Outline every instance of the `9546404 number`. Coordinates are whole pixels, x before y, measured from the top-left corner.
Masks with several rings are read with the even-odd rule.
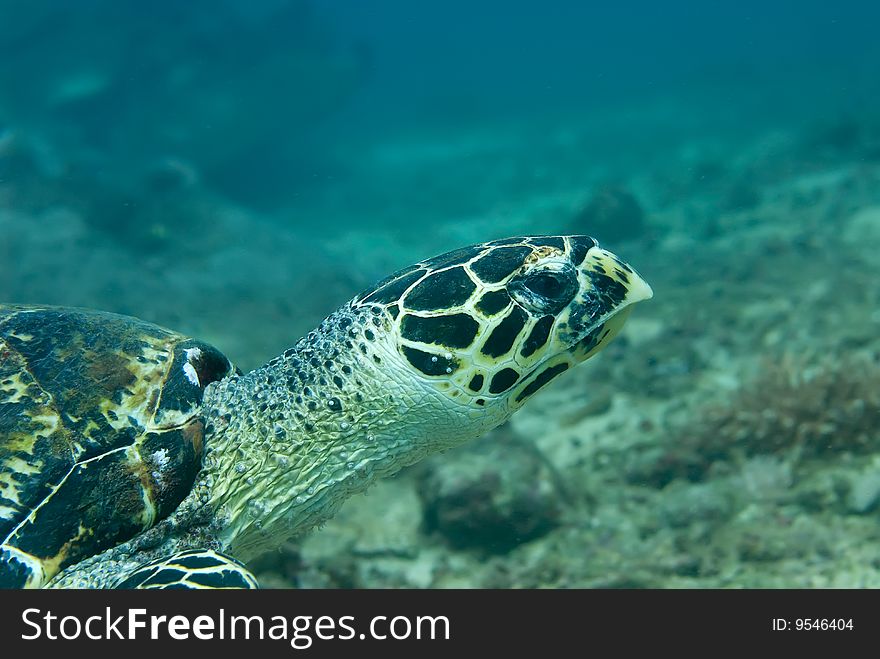
[[[827,631],[829,630],[838,631],[854,630],[853,618],[798,618],[794,619],[774,618],[772,621],[772,631],[811,631],[815,630],[820,631]]]

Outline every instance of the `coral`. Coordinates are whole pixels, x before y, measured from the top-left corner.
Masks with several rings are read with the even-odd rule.
[[[709,433],[721,451],[727,445],[736,444],[749,455],[795,449],[804,457],[816,457],[843,452],[868,453],[880,448],[880,369],[877,365],[852,359],[842,361],[830,360],[815,368],[802,367],[788,360],[767,368],[761,378],[740,392],[733,405],[715,411],[707,417]]]
[[[827,357],[817,366],[807,366],[797,360],[786,358],[766,364],[758,377],[732,394],[726,403],[716,403],[698,411],[690,422],[667,430],[667,439],[661,448],[655,450],[628,470],[628,481],[662,487],[676,478],[698,481],[706,478],[712,465],[755,456],[784,454],[799,462],[819,458],[825,459],[848,454],[866,454],[880,450],[880,367],[874,360],[853,358],[838,359]]]

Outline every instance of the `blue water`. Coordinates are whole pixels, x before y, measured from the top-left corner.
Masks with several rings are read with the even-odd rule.
[[[874,32],[880,9],[872,2],[754,2],[541,2],[466,1],[411,3],[405,1],[366,3],[326,0],[315,5],[346,36],[365,43],[372,60],[371,76],[359,98],[370,120],[386,129],[399,123],[422,123],[425,116],[444,123],[461,119],[444,115],[443,98],[450,104],[460,99],[462,114],[476,118],[578,113],[625,103],[636,104],[660,95],[702,96],[702,90],[740,90],[769,96],[767,104],[783,102],[787,113],[800,106],[797,117],[808,116],[817,101],[846,110],[878,94],[876,67],[880,50]],[[699,103],[692,111],[701,115],[706,106]]]
[[[872,2],[664,2],[444,2],[313,0],[154,2],[147,8],[137,3],[88,0],[76,3],[4,0],[0,5],[0,52],[6,61],[0,110],[7,123],[33,126],[60,160],[69,157],[136,175],[155,158],[182,157],[195,162],[215,189],[262,208],[288,205],[347,174],[350,150],[411,134],[513,123],[515,131],[580,119],[614,135],[604,150],[617,151],[624,142],[648,143],[659,130],[681,140],[691,135],[795,124],[830,114],[876,109],[880,92],[880,48],[875,32],[880,9]],[[644,118],[625,127],[602,128],[610,117],[662,102],[673,112],[657,125]]]

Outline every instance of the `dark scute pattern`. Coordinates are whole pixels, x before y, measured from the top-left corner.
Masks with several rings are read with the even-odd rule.
[[[401,333],[404,338],[422,343],[440,345],[452,348],[465,348],[473,342],[479,327],[478,323],[471,316],[462,313],[427,318],[413,315],[405,315],[401,323]]]
[[[112,587],[115,589],[132,589],[137,588],[144,584],[148,579],[157,573],[161,569],[157,566],[149,566],[132,572],[128,577],[117,583]]]
[[[250,589],[254,586],[239,572],[231,569],[224,569],[226,570],[207,572],[199,572],[190,574],[187,581],[200,585],[212,588],[223,588]]]
[[[502,290],[490,291],[484,294],[477,302],[476,306],[477,310],[487,316],[494,316],[508,306],[510,302],[510,297],[506,291]]]
[[[4,549],[0,548],[0,589],[18,589],[23,588],[30,573],[29,568]]]
[[[76,438],[86,450],[77,459],[87,459],[128,442],[130,438],[114,431],[100,412],[100,402],[107,399],[120,400],[120,391],[134,383],[134,375],[126,368],[127,356],[140,354],[144,348],[143,337],[147,336],[164,342],[177,340],[177,336],[159,327],[136,319],[103,312],[56,308],[50,308],[34,312],[11,314],[2,319],[2,337],[12,349],[22,356],[30,372],[43,389],[52,395],[57,408],[66,414],[66,423],[73,432],[82,431],[93,421],[99,428],[90,433],[92,439],[82,436]],[[33,340],[23,341],[12,334],[33,336]],[[158,362],[155,367],[165,373],[166,365]]]
[[[233,368],[231,363],[223,353],[213,346],[204,342],[191,339],[180,344],[185,348],[192,344],[200,349],[200,355],[191,362],[199,377],[200,385],[203,389],[209,384],[233,374]]]
[[[509,352],[516,338],[523,328],[527,319],[527,313],[519,307],[515,305],[509,315],[505,317],[493,331],[482,347],[481,351],[485,354],[492,357],[497,357],[505,354]]]
[[[465,247],[454,250],[432,258],[423,263],[431,269],[437,269],[456,264],[462,264],[477,256],[486,247],[481,244]]]
[[[520,354],[524,357],[529,357],[546,343],[549,337],[554,321],[554,316],[548,315],[542,317],[535,325],[524,342]]]
[[[172,567],[161,567],[150,577],[142,582],[142,586],[156,586],[169,585],[178,582],[186,576],[186,572]]]
[[[372,302],[384,304],[388,304],[396,302],[405,291],[425,274],[425,270],[412,266],[393,275],[379,283],[374,289],[364,292],[358,300],[363,303]]]
[[[443,375],[447,375],[447,368],[451,368],[454,372],[458,367],[460,362],[456,359],[447,359],[441,355],[435,355],[413,348],[403,345],[402,350],[404,355],[411,364],[421,372],[432,376]]]
[[[0,464],[18,458],[40,470],[28,477],[16,473],[21,514],[14,523],[20,523],[31,510],[37,509],[34,519],[22,525],[8,543],[39,558],[56,560],[60,569],[131,538],[144,528],[145,495],[156,503],[158,518],[167,516],[189,492],[201,464],[203,431],[200,420],[165,434],[149,434],[140,445],[135,445],[144,429],[129,415],[129,426],[114,430],[101,412],[101,404],[108,400],[121,403],[124,392],[139,391],[135,371],[152,368],[151,378],[159,381],[173,371],[162,396],[153,395],[147,406],[163,405],[167,409],[189,410],[201,401],[202,389],[189,382],[182,370],[186,347],[199,347],[203,354],[193,365],[204,384],[231,373],[231,365],[217,349],[139,320],[104,312],[61,308],[32,309],[0,306],[0,381],[16,374],[27,387],[26,396],[15,405],[0,405]],[[49,437],[37,437],[38,428],[27,414],[59,415],[62,423]],[[171,363],[160,354],[154,358],[142,355],[148,345],[177,348]],[[125,409],[107,412],[114,419],[126,418]],[[24,438],[33,439],[31,450],[23,450]],[[12,530],[4,520],[4,536]]]
[[[628,290],[626,285],[607,275],[602,272],[596,271],[591,271],[589,275],[592,283],[595,289],[595,293],[605,306],[607,312],[619,305],[622,300],[626,297]]]
[[[432,274],[421,282],[409,293],[404,301],[405,307],[412,310],[438,310],[460,305],[466,302],[476,288],[476,284],[468,276],[463,267],[457,267]]]
[[[520,247],[504,247],[493,250],[471,264],[471,269],[484,283],[493,283],[500,282],[522,266],[526,257],[532,253],[532,248],[524,246]]]
[[[182,342],[175,347],[173,361],[161,393],[159,405],[155,417],[156,425],[163,425],[163,418],[168,411],[188,412],[195,409],[200,405],[205,387],[210,383],[232,374],[232,365],[225,356],[212,346],[203,342],[191,339]],[[188,362],[198,375],[199,384],[193,383],[186,374],[184,367]],[[200,356],[192,361],[188,359],[186,351],[195,348],[200,351]]]
[[[633,270],[629,265],[616,256],[613,256],[613,260],[624,274],[625,275],[632,274]],[[628,276],[623,276],[623,281],[628,281]]]
[[[198,569],[220,567],[226,563],[217,556],[199,552],[179,556],[174,559],[174,564],[192,570]]]
[[[541,388],[570,367],[567,363],[561,363],[547,369],[542,372],[531,381],[516,397],[516,401],[520,402],[537,392]]]
[[[472,378],[468,385],[468,388],[475,392],[479,392],[482,387],[484,382],[484,376],[481,374],[475,374]]]
[[[534,245],[553,247],[564,251],[565,247],[563,238],[559,236],[534,236],[529,239],[529,242]]]
[[[511,368],[505,368],[492,377],[489,389],[490,393],[496,394],[504,392],[515,384],[519,377],[519,373],[515,370]]]
[[[596,347],[600,343],[607,333],[604,322],[595,328],[586,335],[577,343],[569,349],[569,353],[576,350],[584,354],[589,352]]]
[[[571,262],[576,266],[580,265],[584,260],[589,250],[596,246],[597,242],[592,238],[588,236],[572,236],[568,238],[572,247],[571,258]]]
[[[236,560],[223,555],[216,555],[200,550],[190,550],[149,564],[137,570],[113,587],[119,589],[142,588],[173,589],[192,589],[198,586],[204,586],[210,588],[224,588],[251,589],[256,586],[245,573],[245,568]]]
[[[573,267],[566,267],[560,271],[551,271],[537,268],[524,275],[518,276],[508,283],[508,290],[514,298],[536,311],[547,314],[558,314],[573,300],[578,291],[579,286],[576,272]]]
[[[196,420],[184,427],[160,433],[149,433],[144,439],[139,450],[146,474],[150,480],[151,493],[157,510],[157,518],[162,519],[175,510],[189,492],[201,467],[204,447],[204,427],[201,421]]]
[[[571,310],[568,324],[572,331],[579,332],[591,325],[603,315],[611,310],[595,291],[587,291],[582,301],[575,301],[571,306]]]
[[[0,505],[19,512],[7,519],[0,519],[0,538],[6,537],[53,488],[58,484],[74,465],[70,432],[62,426],[56,429],[51,435],[37,437],[36,433],[44,429],[42,425],[31,420],[29,416],[56,412],[50,403],[40,403],[32,397],[22,397],[15,403],[0,404],[0,474],[5,475],[0,480]],[[26,369],[26,362],[21,355],[7,347],[0,336],[0,383],[17,375],[22,383],[28,385],[28,391],[37,389],[37,385]],[[14,472],[8,465],[20,459],[35,472],[28,476]],[[16,482],[17,493],[13,495],[8,492],[8,480]],[[29,439],[34,443],[26,450]],[[24,445],[19,444],[19,439],[25,439]]]
[[[136,450],[132,447],[103,456],[86,464],[78,465],[55,493],[38,509],[33,522],[21,527],[12,541],[13,545],[28,553],[41,558],[55,557],[64,549],[61,568],[102,551],[132,537],[143,529],[143,525],[138,519],[144,508],[144,492],[140,475],[134,471],[128,462],[129,455]],[[80,526],[92,531],[78,538]]]
[[[491,241],[488,245],[495,246],[502,246],[520,244],[525,241],[523,237],[509,237],[511,238],[500,239]]]

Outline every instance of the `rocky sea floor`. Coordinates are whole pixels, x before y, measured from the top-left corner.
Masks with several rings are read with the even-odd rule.
[[[743,139],[673,142],[649,159],[636,152],[600,164],[586,152],[577,126],[540,136],[496,128],[459,137],[388,144],[352,156],[348,182],[275,215],[259,215],[207,191],[184,163],[168,163],[127,195],[46,165],[26,137],[9,133],[0,145],[0,300],[96,307],[138,316],[211,341],[246,370],[278,354],[343,301],[399,266],[475,241],[525,233],[592,233],[636,267],[654,288],[655,298],[636,309],[623,333],[609,348],[550,387],[505,425],[482,440],[425,461],[355,497],[322,529],[258,560],[255,568],[264,587],[880,587],[880,286],[880,120],[855,117],[786,130],[768,130]]]

